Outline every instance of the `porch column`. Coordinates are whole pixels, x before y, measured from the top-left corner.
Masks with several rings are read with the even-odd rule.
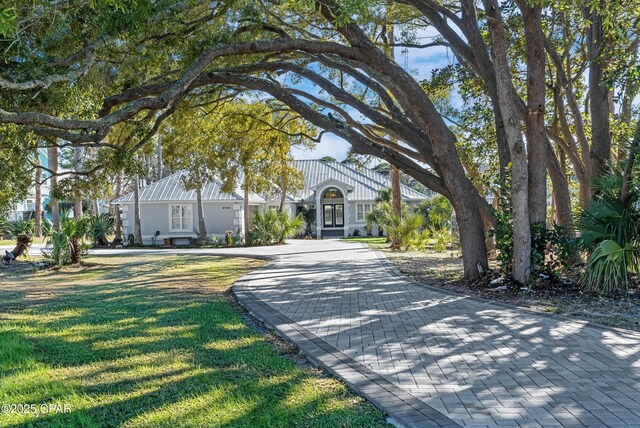
[[[349,193],[348,189],[341,189],[343,193],[343,219],[344,217],[343,237],[348,237],[349,233],[349,229],[350,213],[348,197]]]
[[[316,191],[316,205],[315,203],[316,209],[316,233],[317,237],[321,237],[322,231],[322,216],[321,197],[320,192]]]

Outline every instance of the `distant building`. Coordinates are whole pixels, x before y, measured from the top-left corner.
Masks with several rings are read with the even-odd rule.
[[[316,209],[315,220],[311,226],[318,237],[347,237],[357,229],[363,234],[366,223],[366,215],[371,209],[380,190],[388,189],[391,185],[390,178],[369,169],[360,169],[332,161],[310,160],[297,160],[294,165],[304,174],[304,185],[302,190],[288,196],[284,209],[294,216],[298,205]],[[184,172],[178,172],[140,189],[140,212],[143,242],[149,245],[158,231],[155,242],[160,242],[164,239],[179,241],[197,237],[197,220],[196,192],[183,190],[180,178]],[[205,185],[202,193],[205,223],[208,234],[224,235],[227,230],[246,229],[243,223],[243,192],[239,189],[230,193],[222,192],[222,182],[214,181]],[[125,235],[134,233],[134,194],[130,193],[114,201],[122,210],[123,231]],[[402,200],[412,205],[430,197],[406,186],[401,185]],[[248,202],[251,210],[277,205],[277,201],[268,201],[259,195],[251,194]]]
[[[8,211],[7,215],[8,221],[18,221],[31,219],[35,218],[35,212],[36,208],[35,203],[35,186],[31,186],[25,199],[18,201],[12,209]],[[49,173],[43,170],[42,175],[42,180],[44,181],[41,186],[41,206],[43,214],[44,212],[44,207],[49,201],[51,188],[50,185],[50,180],[45,179],[51,176]],[[47,167],[48,159],[47,149],[39,149],[40,164]]]

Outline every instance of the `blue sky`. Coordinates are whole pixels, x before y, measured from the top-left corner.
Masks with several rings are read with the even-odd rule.
[[[408,57],[408,68],[410,73],[417,79],[423,79],[431,76],[432,70],[446,65],[452,63],[455,59],[451,51],[444,47],[434,47],[425,49],[408,48],[407,53],[403,54],[401,48],[396,48],[395,53],[396,60],[401,66],[405,67],[405,56]],[[317,144],[313,150],[294,148],[293,153],[294,158],[299,159],[317,159],[326,156],[331,156],[335,158],[339,161],[345,158],[350,147],[348,143],[341,138],[333,134],[328,133],[323,135],[321,142]],[[419,33],[417,43],[427,43],[433,38],[436,33],[432,30]]]

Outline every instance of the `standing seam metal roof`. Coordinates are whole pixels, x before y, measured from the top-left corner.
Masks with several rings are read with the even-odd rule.
[[[197,198],[195,190],[188,191],[183,188],[181,178],[185,173],[185,171],[180,171],[140,189],[140,202],[188,201],[196,202]],[[222,192],[222,184],[218,179],[204,185],[202,193],[202,198],[204,202],[213,201],[242,201],[243,197],[238,189],[231,193]],[[125,203],[134,202],[134,195],[133,192],[116,199],[114,202],[119,203]],[[250,201],[263,203],[265,200],[259,196],[254,194],[250,194]]]
[[[359,169],[333,161],[309,160],[296,160],[295,165],[304,175],[304,188],[294,195],[288,195],[289,201],[297,201],[311,197],[314,192],[312,188],[325,180],[332,179],[348,184],[354,188],[353,192],[349,194],[349,200],[374,200],[377,196],[379,191],[391,187],[390,178],[374,171],[365,168]],[[187,201],[196,201],[196,191],[185,191],[180,180],[185,171],[180,171],[140,189],[140,202]],[[203,201],[243,201],[242,191],[238,189],[230,193],[222,192],[222,182],[215,180],[205,186],[202,193]],[[405,185],[401,185],[401,194],[404,199],[415,200],[425,199],[429,197]],[[115,200],[116,203],[129,203],[135,200],[132,192]],[[265,203],[265,199],[255,194],[250,194],[250,202]],[[238,182],[242,182],[244,177],[241,172]]]
[[[297,200],[309,198],[313,193],[312,187],[328,179],[334,179],[354,187],[353,192],[349,194],[349,200],[374,200],[377,196],[379,191],[390,188],[391,184],[390,178],[379,173],[365,168],[359,169],[352,166],[333,161],[307,160],[296,160],[295,165],[304,174],[304,188],[294,196]],[[428,199],[428,196],[405,185],[401,185],[401,194],[404,199]]]

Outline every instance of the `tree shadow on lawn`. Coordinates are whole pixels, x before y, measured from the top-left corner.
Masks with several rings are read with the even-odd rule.
[[[0,398],[3,403],[70,403],[72,412],[28,417],[13,416],[0,418],[0,426],[173,426],[386,426],[383,415],[334,380],[313,375],[283,357],[260,335],[249,328],[221,294],[225,287],[196,294],[167,291],[157,281],[187,281],[184,271],[173,273],[170,266],[179,266],[184,260],[172,261],[167,260],[138,262],[112,267],[118,272],[102,267],[88,268],[84,276],[73,271],[71,281],[80,281],[89,274],[99,276],[94,285],[62,284],[65,291],[56,297],[40,301],[16,311],[0,310]],[[247,261],[189,257],[189,272],[214,270],[228,283],[248,270]],[[60,280],[67,272],[44,274],[41,282]],[[212,261],[212,268],[201,264]]]

